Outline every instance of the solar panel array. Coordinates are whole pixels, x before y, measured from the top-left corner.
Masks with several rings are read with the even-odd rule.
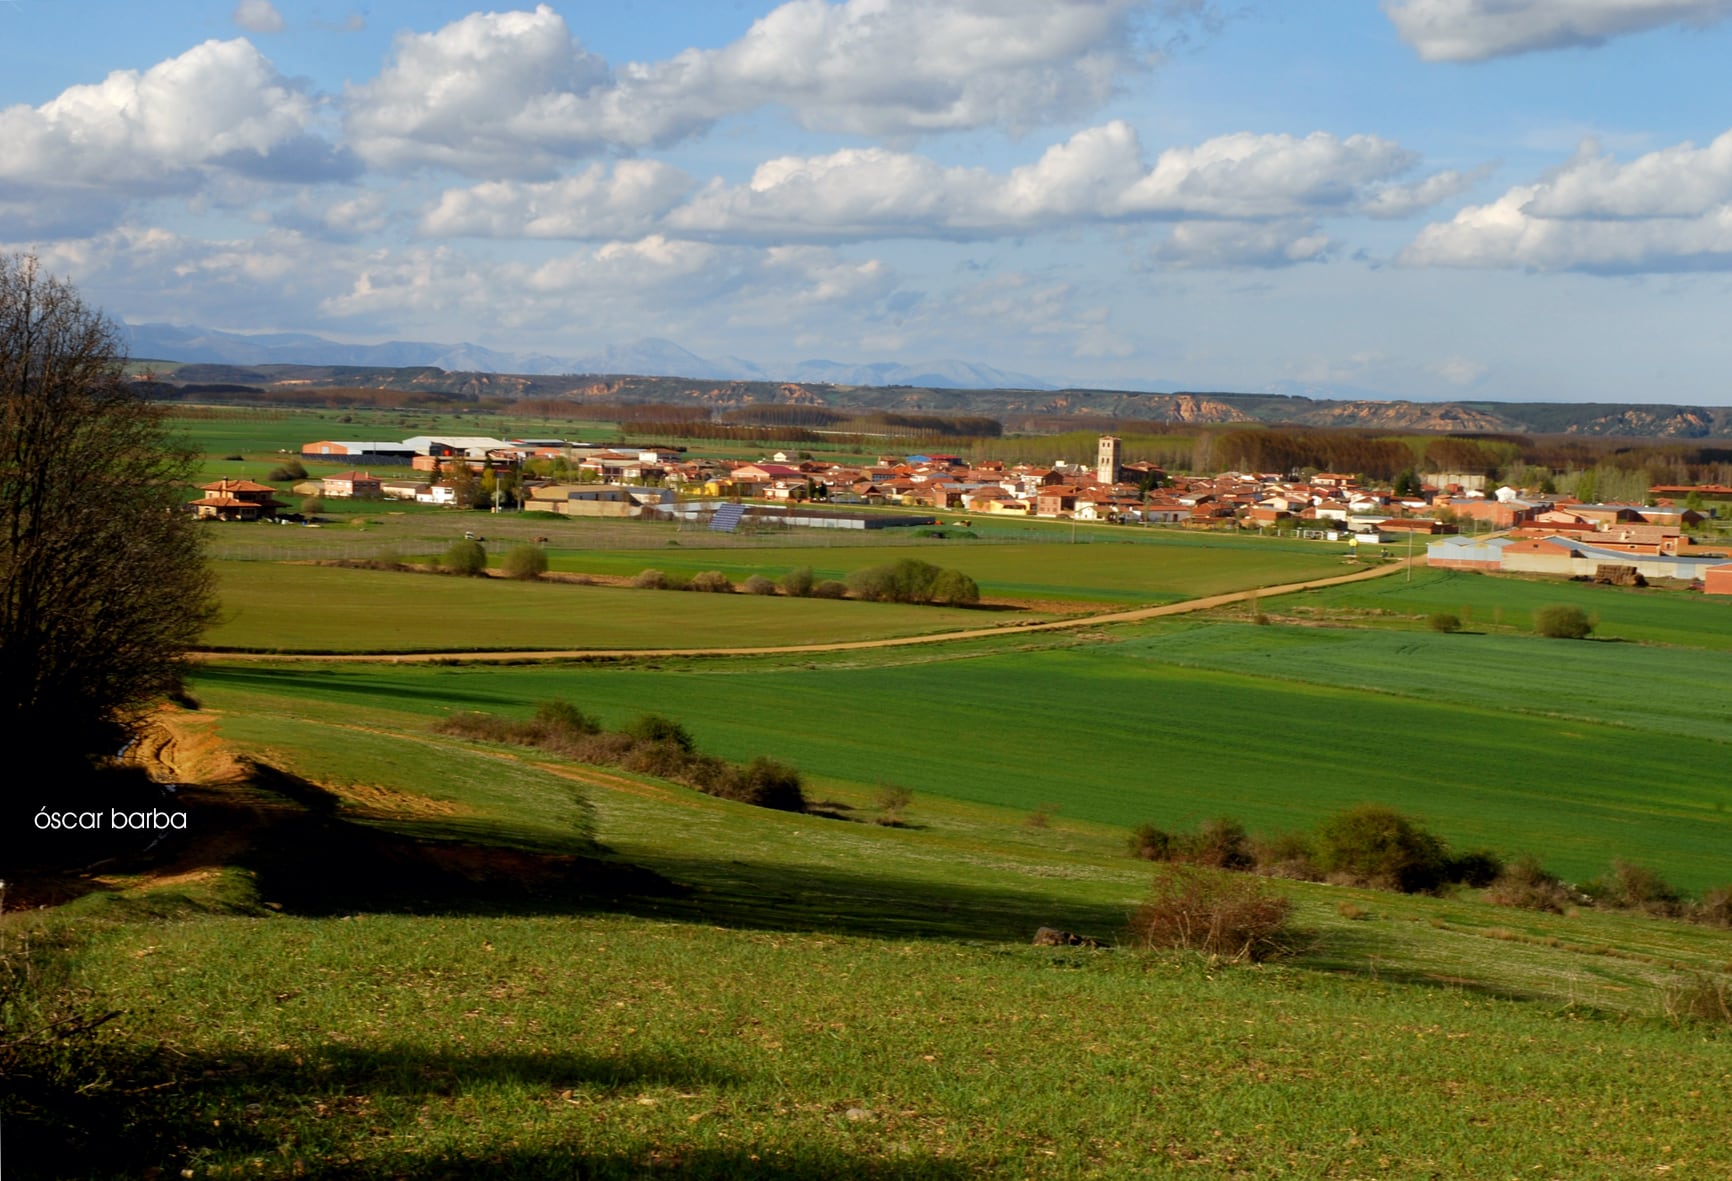
[[[715,512],[709,524],[709,530],[727,533],[734,533],[742,518],[745,510],[745,506],[738,504],[731,503],[720,506]]]

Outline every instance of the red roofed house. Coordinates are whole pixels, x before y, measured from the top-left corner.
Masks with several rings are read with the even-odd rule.
[[[254,520],[273,514],[284,505],[273,497],[276,490],[273,486],[245,480],[222,480],[201,486],[204,496],[188,504],[198,519],[231,520]]]

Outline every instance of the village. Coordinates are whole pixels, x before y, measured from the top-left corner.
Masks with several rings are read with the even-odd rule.
[[[1490,484],[1482,472],[1421,472],[1415,488],[1378,487],[1344,472],[1172,475],[1147,462],[1123,462],[1120,437],[1101,435],[1093,465],[1060,460],[1043,467],[938,453],[881,456],[872,464],[843,464],[780,451],[756,461],[687,457],[682,450],[532,439],[424,435],[395,442],[319,440],[302,446],[302,459],[364,466],[295,484],[294,492],[326,498],[412,501],[435,506],[548,512],[568,516],[696,521],[731,531],[745,521],[757,526],[877,530],[938,525],[940,511],[978,516],[1282,534],[1362,548],[1423,545],[1429,566],[1583,578],[1623,585],[1682,583],[1716,595],[1732,594],[1732,557],[1696,543],[1712,513],[1679,502],[1732,494],[1732,488],[1655,487],[1645,504],[1583,503],[1570,496]],[[219,520],[284,519],[277,486],[227,478],[207,485],[189,507],[198,517]],[[374,467],[406,474],[374,475]]]

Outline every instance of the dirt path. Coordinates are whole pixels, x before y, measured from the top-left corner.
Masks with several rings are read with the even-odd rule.
[[[1338,576],[1224,593],[1170,604],[1082,615],[1056,621],[1015,623],[993,627],[879,639],[771,646],[633,649],[576,649],[492,652],[472,651],[390,654],[198,653],[200,661],[309,661],[335,663],[422,663],[436,661],[495,662],[550,661],[580,659],[611,659],[622,660],[691,657],[812,654],[936,644],[1077,629],[1193,613],[1264,597],[1272,597],[1384,577],[1424,561],[1418,557]]]

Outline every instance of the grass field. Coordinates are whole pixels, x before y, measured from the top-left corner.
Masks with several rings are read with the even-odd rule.
[[[1179,827],[1227,813],[1264,832],[1309,827],[1332,811],[1370,800],[1422,814],[1456,845],[1536,853],[1560,871],[1582,878],[1604,870],[1614,855],[1662,867],[1676,882],[1702,889],[1729,877],[1723,850],[1732,834],[1725,734],[1690,678],[1719,672],[1724,658],[1703,652],[1680,673],[1642,648],[1461,636],[1361,643],[1306,681],[1295,677],[1332,638],[1312,630],[1169,624],[1114,645],[1072,640],[1035,650],[850,654],[846,657],[662,662],[658,667],[577,665],[492,668],[202,670],[197,685],[217,706],[248,714],[291,708],[305,716],[349,717],[358,707],[431,718],[446,708],[482,708],[527,714],[539,700],[562,698],[620,724],[648,707],[682,719],[706,748],[736,760],[768,752],[824,780],[859,788],[890,780],[928,794],[1028,811],[1051,804],[1067,817],[1125,827],[1144,821]],[[1524,668],[1524,685],[1483,699],[1474,693],[1473,670],[1498,659]],[[1560,702],[1540,690],[1572,677],[1589,684]],[[1441,687],[1434,691],[1420,672],[1434,644]]]
[[[1070,600],[1099,603],[1160,603],[1230,591],[1338,574],[1346,571],[1339,549],[1249,545],[1216,538],[1144,533],[1137,541],[1114,544],[1098,536],[1086,545],[1012,543],[988,545],[958,541],[923,547],[920,559],[958,569],[975,579],[987,597],[1033,600]],[[818,579],[842,578],[853,570],[910,556],[906,546],[863,546],[791,556],[773,550],[708,550],[688,544],[677,553],[656,558],[656,567],[688,574],[718,568],[739,582],[755,572],[775,577],[797,565],[810,565]],[[589,551],[557,555],[555,569],[630,576],[644,567],[641,555]]]
[[[639,778],[589,772],[430,735],[398,708],[418,690],[405,684],[397,702],[349,697],[324,721],[308,699],[277,693],[279,714],[242,708],[238,688],[198,724],[330,786],[351,825],[556,855],[587,853],[586,831],[661,885],[600,895],[583,885],[500,897],[498,880],[458,878],[425,897],[354,888],[369,867],[301,840],[249,871],[211,867],[86,897],[49,920],[13,916],[2,928],[15,952],[23,938],[71,940],[77,957],[55,959],[69,995],[121,1015],[61,1065],[83,1089],[55,1101],[52,1119],[9,1127],[7,1162],[19,1176],[198,1176],[514,1177],[1489,1176],[1624,1177],[1661,1169],[1716,1176],[1732,1166],[1716,1107],[1726,1079],[1727,1033],[1666,1016],[1680,989],[1732,956],[1727,932],[1611,914],[1548,916],[1500,910],[1468,897],[1436,900],[1288,883],[1304,936],[1294,956],[1272,966],[1238,968],[1183,954],[1027,948],[1032,927],[1047,922],[1113,939],[1149,873],[1117,852],[1118,832],[1061,815],[1049,829],[1028,829],[1011,809],[917,794],[906,829],[754,810]],[[843,814],[870,818],[869,794],[829,785]],[[6,1103],[40,1099],[43,1080],[26,1073]],[[574,815],[569,790],[575,780],[589,805]]]
[[[993,614],[964,609],[777,597],[659,592],[566,583],[534,583],[318,566],[218,562],[224,607],[221,621],[205,634],[210,646],[262,651],[377,652],[597,649],[779,645],[841,641],[989,626],[1000,620]]]
[[[1411,580],[1396,578],[1317,591],[1286,599],[1270,599],[1266,608],[1280,612],[1359,613],[1349,621],[1355,625],[1412,627],[1438,612],[1457,614],[1467,630],[1531,631],[1533,613],[1544,606],[1562,603],[1581,607],[1596,622],[1595,637],[1695,648],[1732,650],[1732,601],[1673,590],[1620,588],[1552,579],[1441,570],[1414,570]]]

